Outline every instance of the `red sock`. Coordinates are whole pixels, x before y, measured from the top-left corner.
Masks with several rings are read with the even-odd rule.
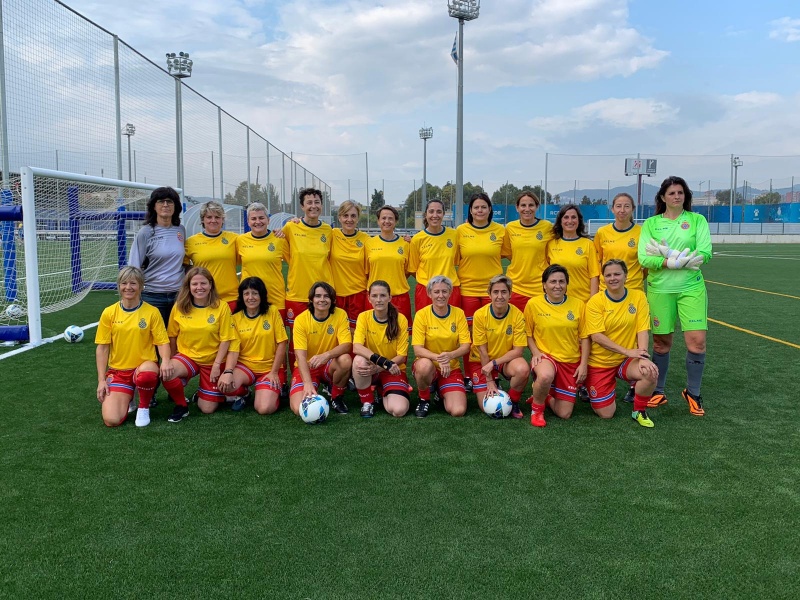
[[[337,398],[344,395],[346,388],[340,386],[332,385],[331,390],[331,398]]]
[[[512,402],[516,403],[520,401],[522,395],[522,391],[518,391],[513,389],[508,390],[509,396]]]
[[[637,393],[634,396],[634,411],[640,411],[638,412],[646,411],[647,406],[649,399],[650,401],[651,396],[642,396]]]
[[[137,372],[134,378],[134,383],[139,391],[139,401],[138,408],[149,408],[152,399],[154,395],[156,386],[158,381],[158,373],[147,371]]]
[[[431,392],[429,387],[424,389],[419,389],[419,393],[418,393],[420,400],[427,402],[430,402]]]
[[[184,394],[184,385],[180,378],[176,377],[168,381],[163,381],[162,384],[167,391],[170,397],[177,406],[187,406],[186,400]]]
[[[360,400],[362,404],[369,403],[373,402],[373,397],[371,387],[368,387],[364,389],[357,389],[358,395]]]

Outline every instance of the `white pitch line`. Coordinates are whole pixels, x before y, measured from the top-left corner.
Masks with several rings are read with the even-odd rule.
[[[42,345],[56,341],[63,338],[63,334],[60,334],[43,339],[41,345],[35,346],[28,344],[22,346],[14,350],[0,354],[0,360],[2,360],[10,357],[39,347]],[[96,327],[99,322],[95,322],[81,327],[84,331]]]
[[[790,257],[770,256],[756,255],[736,254],[732,254],[720,252],[712,254],[714,255],[712,256],[719,257],[748,258],[767,259],[800,261],[800,257]]]

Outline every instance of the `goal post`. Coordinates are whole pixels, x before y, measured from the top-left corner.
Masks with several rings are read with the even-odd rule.
[[[127,263],[128,246],[146,213],[146,204],[152,191],[161,186],[24,166],[20,171],[19,190],[3,190],[0,218],[2,222],[3,291],[0,295],[0,341],[26,341],[33,346],[43,343],[41,315],[65,309],[78,303],[93,289],[115,289],[116,272]]]

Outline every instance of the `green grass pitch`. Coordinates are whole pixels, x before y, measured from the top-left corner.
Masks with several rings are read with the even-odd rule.
[[[568,422],[549,416],[546,429],[531,428],[528,419],[495,421],[481,414],[473,397],[468,416],[457,421],[438,410],[425,419],[335,415],[323,426],[307,426],[285,409],[268,418],[251,411],[200,416],[195,408],[183,424],[166,423],[171,408],[162,388],[150,427],[105,429],[95,398],[94,329],[80,345],[56,342],[0,362],[0,553],[0,598],[566,598],[800,598],[800,414],[797,396],[800,349],[711,322],[704,394],[707,417],[691,417],[679,394],[685,377],[683,343],[675,343],[667,391],[670,404],[652,411],[655,429],[637,427],[621,402],[615,419],[604,423],[582,404]],[[778,296],[708,283],[711,318],[800,346],[800,246],[724,246],[704,271],[707,280],[794,296]],[[98,291],[72,309],[44,316],[45,336],[57,334],[68,324],[93,323],[115,295]]]

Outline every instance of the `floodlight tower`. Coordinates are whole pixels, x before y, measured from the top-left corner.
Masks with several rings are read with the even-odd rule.
[[[128,140],[127,144],[128,148],[128,159],[129,181],[132,181],[131,154],[131,138],[135,133],[135,127],[132,123],[127,123],[122,131],[122,135],[127,136]]]
[[[184,186],[183,151],[182,118],[182,100],[181,96],[182,84],[181,80],[190,77],[192,73],[193,61],[189,58],[189,54],[185,52],[180,52],[177,57],[175,53],[166,53],[168,73],[174,77],[175,81],[176,113],[176,141],[177,171],[178,187],[183,190]]]
[[[458,19],[459,25],[457,58],[458,72],[458,97],[457,130],[456,175],[456,197],[453,203],[454,213],[454,223],[457,227],[463,220],[463,40],[464,22],[478,19],[480,7],[480,0],[448,0],[449,16]]]
[[[426,175],[427,155],[426,150],[427,140],[433,138],[433,129],[424,127],[419,130],[419,135],[423,142],[424,151],[423,166],[422,195],[422,200],[421,211],[422,209],[424,212],[427,201],[427,188]]]
[[[736,193],[738,173],[738,168],[743,166],[743,161],[737,156],[732,159],[732,164],[734,171],[733,187],[732,188],[730,198],[730,218],[729,225],[732,229],[732,215],[733,211],[734,199]],[[744,211],[744,201],[741,209]]]

